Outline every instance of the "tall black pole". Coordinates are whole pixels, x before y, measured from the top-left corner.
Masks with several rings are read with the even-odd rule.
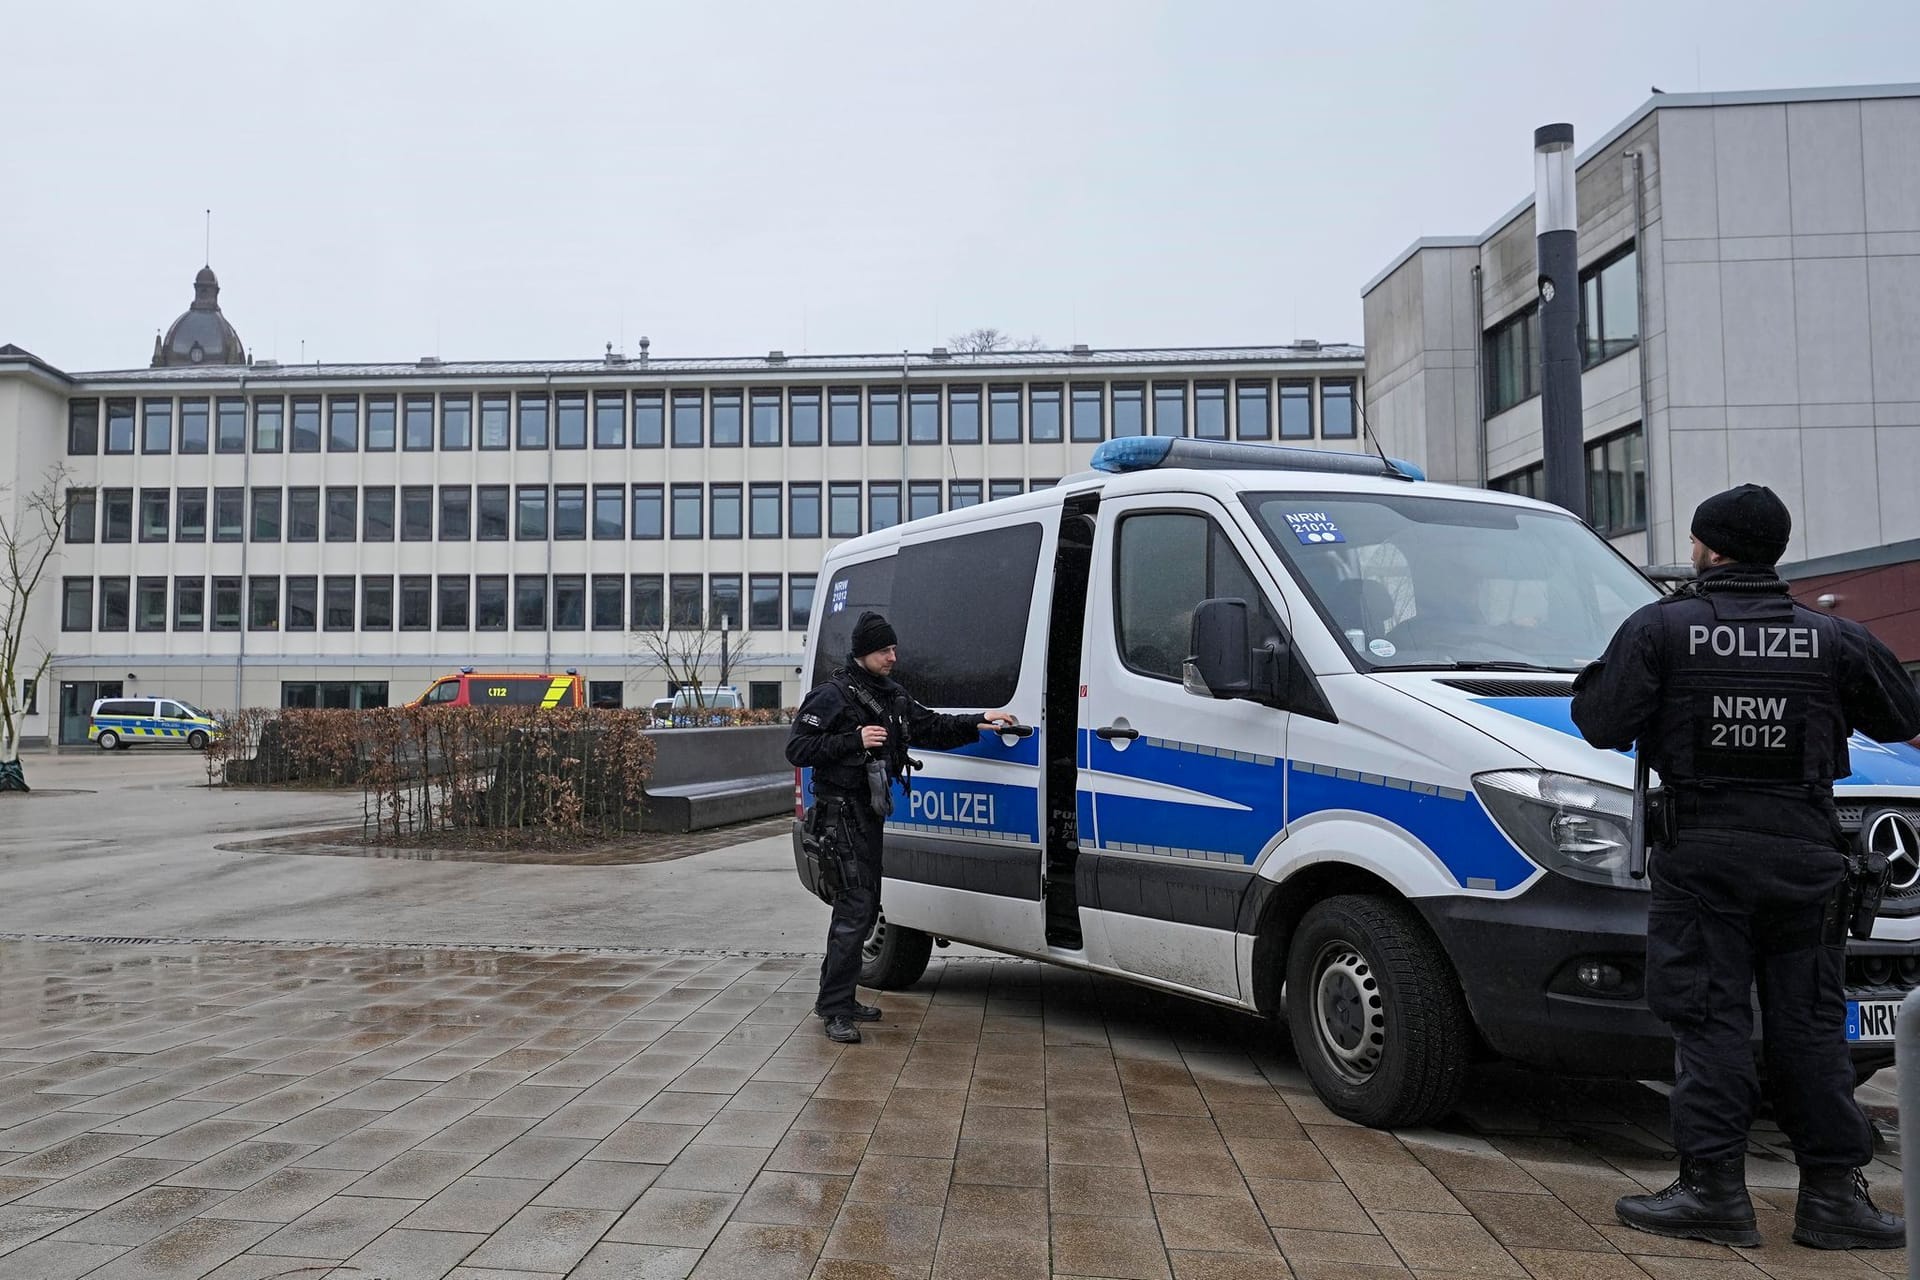
[[[1539,299],[1543,450],[1545,498],[1585,520],[1589,517],[1584,445],[1579,324],[1578,240],[1573,126],[1563,123],[1537,127],[1534,137],[1536,184],[1536,243]]]

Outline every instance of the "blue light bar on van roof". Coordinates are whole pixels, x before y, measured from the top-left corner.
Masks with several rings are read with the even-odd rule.
[[[1424,481],[1424,472],[1413,464],[1396,458],[1383,461],[1377,455],[1318,449],[1200,440],[1188,438],[1143,436],[1109,440],[1096,447],[1090,465],[1094,470],[1118,474],[1160,468],[1220,470],[1286,470],[1361,475]]]

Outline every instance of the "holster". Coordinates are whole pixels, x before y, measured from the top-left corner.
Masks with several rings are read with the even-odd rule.
[[[803,819],[801,836],[802,848],[816,896],[830,905],[847,882],[846,863],[853,853],[843,811],[845,801],[837,799],[817,799]]]
[[[1875,920],[1883,900],[1890,868],[1884,855],[1867,852],[1846,852],[1843,877],[1828,901],[1823,916],[1822,941],[1828,945],[1840,945],[1849,935],[1863,939],[1871,938]]]
[[[1884,855],[1871,852],[1850,854],[1848,861],[1848,879],[1851,884],[1849,922],[1849,930],[1855,938],[1867,939],[1872,936],[1875,919],[1882,904],[1890,871],[1889,861]]]
[[[1677,836],[1677,825],[1675,819],[1675,808],[1670,795],[1664,787],[1657,787],[1649,790],[1646,797],[1646,839],[1649,846],[1670,847]]]

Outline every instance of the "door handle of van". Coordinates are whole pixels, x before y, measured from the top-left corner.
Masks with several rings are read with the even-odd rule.
[[[999,727],[996,732],[1002,735],[1008,735],[1018,738],[1029,738],[1035,733],[1035,726],[1017,723]]]
[[[1117,739],[1129,741],[1136,740],[1140,735],[1138,730],[1131,727],[1123,727],[1115,725],[1111,725],[1095,729],[1096,736],[1103,740],[1111,741]]]

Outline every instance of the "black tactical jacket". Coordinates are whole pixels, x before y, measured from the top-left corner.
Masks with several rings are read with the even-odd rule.
[[[1821,789],[1851,772],[1846,738],[1855,729],[1878,741],[1900,741],[1920,734],[1920,693],[1892,653],[1861,625],[1793,602],[1786,585],[1769,566],[1727,565],[1710,570],[1678,593],[1640,609],[1623,624],[1603,656],[1577,677],[1571,715],[1589,744],[1609,750],[1639,746],[1667,786],[1695,784],[1761,788],[1808,785]]]
[[[985,712],[956,715],[934,712],[914,700],[893,680],[876,677],[851,661],[808,693],[796,714],[785,753],[788,761],[797,767],[814,769],[813,784],[817,794],[859,797],[867,796],[866,765],[869,758],[883,759],[889,779],[898,782],[904,777],[910,746],[944,750],[977,741]],[[867,725],[883,725],[889,730],[886,746],[871,753],[860,744],[860,729]]]

